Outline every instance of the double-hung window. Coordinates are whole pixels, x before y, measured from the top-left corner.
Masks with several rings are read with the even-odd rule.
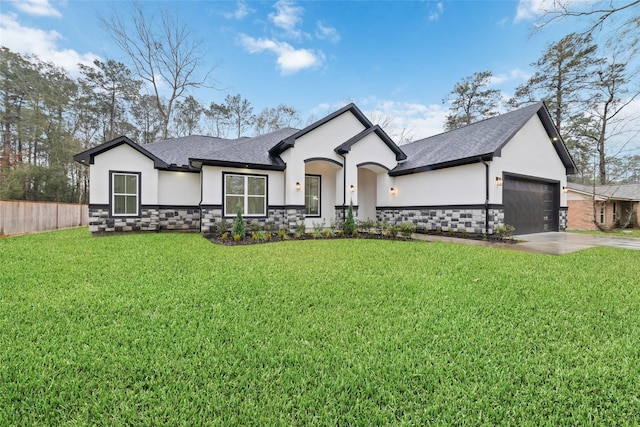
[[[604,224],[605,222],[605,206],[604,202],[601,202],[600,205],[600,224]]]
[[[225,216],[235,216],[239,205],[244,216],[255,217],[266,216],[267,184],[267,177],[258,175],[248,175],[224,174],[224,211]]]
[[[321,177],[316,175],[305,175],[305,214],[308,216],[320,216]]]
[[[114,172],[111,175],[112,182],[111,184],[112,192],[111,196],[112,216],[139,216],[139,191],[140,187],[139,183],[140,177],[138,173]]]

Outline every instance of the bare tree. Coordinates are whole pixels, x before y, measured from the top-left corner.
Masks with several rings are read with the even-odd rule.
[[[610,0],[595,2],[582,2],[571,0],[554,0],[551,4],[551,6],[544,14],[542,18],[537,24],[537,28],[540,29],[552,23],[560,21],[569,18],[592,18],[590,24],[581,35],[590,35],[596,31],[603,29],[605,25],[621,16],[624,22],[617,24],[622,32],[635,38],[636,43],[638,39],[637,29],[640,25],[640,0],[625,1],[627,2]],[[622,16],[627,12],[630,16]]]
[[[378,110],[375,110],[369,114],[370,121],[374,124],[380,126],[387,134],[390,137],[398,144],[404,144],[410,142],[414,136],[414,130],[406,127],[401,128],[397,125],[392,117]]]
[[[281,103],[278,107],[272,108],[265,108],[259,115],[255,117],[255,129],[257,134],[260,134],[277,130],[282,128],[299,126],[300,122],[300,111]]]
[[[638,134],[640,129],[628,128],[629,118],[622,115],[623,111],[640,96],[640,89],[630,91],[629,82],[636,76],[628,74],[626,63],[616,62],[616,56],[614,53],[598,71],[598,79],[595,85],[595,90],[592,94],[588,115],[589,119],[586,123],[587,127],[582,135],[591,140],[597,154],[598,181],[602,184],[608,184],[607,166],[611,158],[616,158],[623,152],[625,148]],[[632,135],[625,143],[618,147],[618,152],[608,156],[607,151],[608,146],[613,138],[621,138],[628,134]]]
[[[166,139],[175,101],[182,98],[189,89],[205,87],[210,83],[210,74],[215,69],[215,65],[203,71],[205,54],[202,40],[195,39],[188,26],[164,9],[159,11],[159,23],[156,15],[147,15],[140,3],[132,3],[130,14],[125,16],[120,12],[114,10],[110,17],[100,18],[102,26],[117,45],[129,58],[139,77],[151,87],[156,100],[157,108],[161,116],[163,125],[161,132],[162,138]]]

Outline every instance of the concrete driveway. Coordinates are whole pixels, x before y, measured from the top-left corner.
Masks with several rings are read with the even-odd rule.
[[[559,255],[599,246],[636,250],[640,250],[640,239],[636,238],[612,237],[614,236],[582,234],[567,232],[548,232],[534,234],[518,235],[514,237],[519,241],[516,245],[511,245],[513,249],[548,254]]]
[[[548,232],[542,233],[520,235],[514,236],[518,243],[506,243],[492,242],[436,235],[424,234],[414,234],[413,238],[417,240],[430,241],[436,241],[469,245],[478,246],[484,246],[537,253],[556,255],[560,255],[569,253],[598,246],[610,247],[636,250],[640,250],[640,239],[636,238],[629,238],[600,235],[581,234],[566,232]]]

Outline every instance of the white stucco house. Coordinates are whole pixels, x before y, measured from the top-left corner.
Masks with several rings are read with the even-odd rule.
[[[189,136],[140,145],[123,136],[76,155],[73,159],[90,167],[90,231],[96,233],[173,230],[215,231],[218,221],[233,221],[239,203],[246,221],[292,229],[301,220],[310,228],[314,222],[330,223],[342,219],[350,202],[358,219],[378,219],[394,223],[413,221],[421,230],[466,231],[470,233],[493,233],[499,224],[515,225],[517,234],[565,229],[567,216],[566,179],[576,168],[543,103],[533,105],[455,130],[399,146],[379,126],[375,125],[352,103],[303,129],[287,128],[256,137],[230,140],[203,136]]]

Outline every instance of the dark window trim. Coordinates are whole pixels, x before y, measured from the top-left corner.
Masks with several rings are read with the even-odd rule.
[[[266,174],[244,173],[237,172],[223,171],[222,174],[222,218],[232,218],[236,216],[235,213],[231,215],[226,215],[226,188],[225,184],[226,180],[226,176],[231,175],[239,176],[258,177],[265,177],[265,211],[264,215],[248,215],[244,212],[242,216],[244,218],[259,219],[268,217],[269,197],[269,176]]]
[[[306,211],[306,202],[305,205],[305,217],[314,218],[318,218],[322,216],[322,177],[321,175],[313,174],[305,174],[305,182],[307,177],[317,177],[319,182],[318,195],[319,199],[318,204],[318,214],[307,214]],[[305,192],[306,190],[306,181],[305,183]],[[305,195],[305,203],[306,201],[306,193]]]
[[[141,213],[141,172],[126,171],[114,170],[109,170],[109,215],[110,217],[127,218],[141,218]],[[137,215],[119,214],[114,214],[113,197],[113,175],[120,174],[137,175]]]

